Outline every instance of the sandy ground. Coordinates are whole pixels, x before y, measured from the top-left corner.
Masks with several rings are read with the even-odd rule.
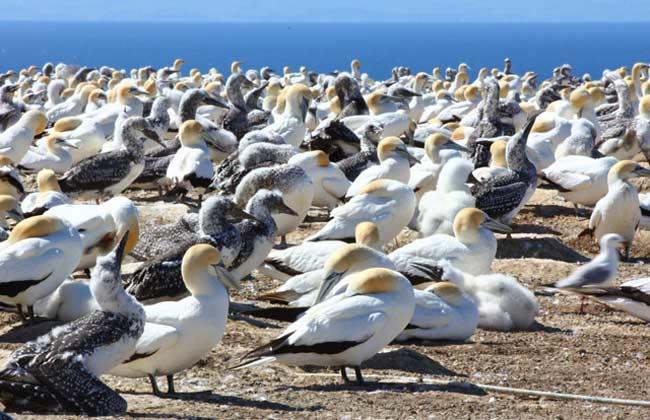
[[[177,391],[211,390],[206,396],[187,395],[180,399],[160,399],[151,395],[148,381],[105,376],[103,380],[123,394],[129,404],[129,417],[146,418],[448,418],[506,419],[535,418],[571,419],[584,418],[625,419],[650,418],[650,409],[645,408],[517,396],[483,391],[479,387],[429,384],[418,379],[424,377],[442,381],[460,381],[549,391],[633,399],[647,399],[650,331],[644,322],[595,304],[590,304],[585,314],[579,314],[580,300],[570,296],[538,296],[541,308],[534,331],[505,333],[478,330],[468,343],[415,342],[391,346],[370,361],[364,373],[370,383],[365,386],[342,385],[336,370],[311,370],[274,365],[239,371],[227,370],[247,351],[279,334],[279,328],[259,328],[242,321],[230,321],[222,341],[208,356],[190,370],[177,375]],[[515,220],[516,229],[512,239],[500,238],[498,256],[492,267],[494,271],[511,273],[530,289],[562,278],[598,250],[590,238],[578,238],[578,234],[588,225],[587,212],[577,219],[572,207],[555,198],[552,191],[538,190],[531,202]],[[640,231],[632,249],[633,260],[622,264],[618,280],[646,276],[650,234]],[[16,317],[4,313],[0,318],[0,352],[3,357],[18,346],[14,341],[26,338],[26,332],[17,327]],[[154,215],[161,220],[172,219],[186,208],[180,206],[162,211],[155,201],[136,192],[145,219]],[[281,283],[260,276],[244,284],[244,289],[232,299],[249,300],[259,291],[266,291]],[[295,244],[321,224],[309,222],[288,238]],[[405,231],[398,239],[400,244],[408,242],[415,235]],[[18,418],[37,418],[22,414]],[[412,384],[402,383],[406,377]]]

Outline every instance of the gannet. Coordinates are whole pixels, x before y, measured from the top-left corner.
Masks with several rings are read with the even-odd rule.
[[[453,224],[457,213],[464,208],[474,207],[475,201],[465,181],[472,172],[473,166],[471,162],[462,158],[453,158],[447,162],[440,172],[437,183],[436,190],[427,192],[423,195],[418,206],[418,227],[422,236],[430,236],[434,234],[442,234],[453,235]]]
[[[637,137],[639,146],[647,160],[650,155],[650,95],[644,95],[639,102],[639,114],[635,117],[633,125],[635,133]]]
[[[182,124],[179,131],[179,135],[182,146],[178,150],[170,162],[166,172],[166,177],[170,179],[175,187],[179,187],[187,191],[192,189],[196,189],[201,197],[207,187],[211,184],[214,173],[213,168],[205,142],[200,138],[203,128],[201,124],[194,120],[188,120]]]
[[[361,136],[359,136],[360,148],[359,152],[335,163],[345,174],[349,181],[353,181],[368,167],[379,163],[377,152],[377,145],[381,139],[383,128],[382,124],[370,122],[363,127]]]
[[[597,134],[594,126],[588,119],[581,118],[572,122],[570,135],[559,144],[555,150],[555,159],[559,159],[563,157],[575,155],[588,156],[590,157],[594,155],[595,141]]]
[[[59,174],[61,174],[68,170],[72,166],[73,162],[72,158],[69,152],[61,146],[66,143],[69,147],[76,148],[76,146],[67,140],[60,138],[55,134],[51,134],[44,139],[44,148],[31,147],[19,163],[19,168],[31,171],[38,171],[42,169],[49,169]]]
[[[490,146],[490,161],[489,166],[487,166],[475,169],[472,173],[473,177],[481,183],[487,182],[493,178],[505,175],[508,173],[508,169],[506,159],[506,149],[507,141],[503,140],[494,140]]]
[[[564,199],[573,203],[588,206],[593,206],[603,197],[607,194],[607,175],[609,171],[618,161],[615,157],[605,157],[596,159],[584,156],[567,156],[559,159],[550,166],[542,171],[543,177],[552,186],[557,189],[559,193]]]
[[[20,175],[16,169],[13,166],[11,159],[3,155],[0,155],[0,194],[10,195],[17,199],[21,198],[25,192]]]
[[[397,181],[380,179],[370,183],[361,189],[358,194],[351,199],[345,204],[331,211],[331,220],[316,233],[305,239],[309,241],[337,240],[351,241],[354,236],[355,227],[360,223],[369,221],[374,223],[379,231],[379,243],[383,246],[398,235],[411,219],[415,210],[416,202],[415,195],[410,187]]]
[[[286,243],[284,236],[295,230],[305,217],[313,200],[314,190],[314,185],[308,174],[301,167],[294,165],[286,164],[268,168],[259,168],[252,171],[243,178],[237,187],[235,194],[235,202],[243,207],[256,192],[261,189],[276,190],[281,193],[284,202],[296,215],[284,213],[273,215],[277,228],[277,235],[282,236],[282,242]]]
[[[357,383],[363,383],[360,367],[361,363],[374,355],[393,340],[406,326],[413,315],[415,304],[413,288],[405,277],[393,271],[380,268],[374,268],[350,276],[347,288],[344,293],[334,296],[312,307],[297,321],[289,326],[282,335],[269,343],[246,354],[238,368],[250,367],[275,361],[290,365],[306,365],[336,366],[341,367],[342,378],[348,382],[345,366],[354,367]]]
[[[498,273],[479,275],[471,275],[463,272],[448,261],[443,260],[438,263],[443,272],[442,279],[453,283],[466,293],[477,304],[479,315],[478,328],[501,331],[524,330],[532,326],[539,311],[539,306],[534,294],[520,283],[513,277]]]
[[[337,206],[345,196],[351,184],[350,183],[343,172],[335,165],[331,163],[327,155],[323,152],[319,150],[318,151],[306,152],[298,154],[290,158],[287,163],[291,165],[296,165],[302,168],[312,180],[314,187],[314,195],[311,205],[319,207],[324,207],[331,210]]]
[[[472,299],[457,286],[449,282],[432,283],[422,290],[414,289],[415,301],[415,309],[413,317],[405,329],[396,337],[396,341],[403,341],[411,339],[464,341],[473,335],[478,324],[479,316],[477,305]]]
[[[650,177],[650,171],[633,161],[621,161],[612,166],[608,174],[608,193],[595,204],[589,223],[589,229],[593,231],[596,240],[600,240],[606,233],[616,233],[622,236],[626,242],[624,257],[628,259],[630,250],[641,216],[638,194],[637,189],[628,181],[634,177]]]
[[[121,236],[128,231],[129,235],[125,251],[129,253],[134,247],[139,235],[138,211],[134,203],[126,197],[118,196],[98,205],[86,204],[62,204],[51,208],[45,212],[45,216],[56,217],[65,221],[79,231],[83,245],[83,253],[75,268],[81,270],[94,266],[98,257],[106,254],[116,247]]]
[[[179,244],[176,248],[149,261],[127,278],[128,289],[139,301],[166,300],[175,299],[184,295],[187,291],[182,281],[180,266],[183,253],[188,247],[197,243],[209,243],[221,250],[222,259],[231,277],[240,280],[261,264],[272,248],[275,235],[275,223],[272,215],[279,213],[291,214],[293,211],[285,205],[280,194],[266,190],[259,190],[246,206],[246,212],[253,216],[233,224],[216,223],[208,221],[206,216],[198,221],[201,227],[208,225],[199,236]],[[234,255],[225,260],[226,252]],[[207,202],[217,198],[212,196]],[[210,233],[209,238],[206,233]]]
[[[154,140],[159,140],[156,133],[150,127],[150,123],[142,117],[131,117],[124,122],[118,131],[126,148],[96,155],[81,162],[67,171],[59,181],[62,191],[68,194],[96,197],[117,195],[129,186],[138,176],[144,168],[144,157],[143,142],[140,133]]]
[[[264,274],[276,279],[285,280],[293,276],[320,269],[330,255],[340,248],[347,244],[346,242],[335,240],[326,241],[312,242],[307,241],[295,246],[284,249],[272,250],[264,261],[264,265],[257,269]],[[357,225],[355,229],[355,243],[377,249],[381,248],[379,240],[379,232],[376,225],[371,222],[362,222]]]
[[[16,164],[21,161],[28,151],[34,137],[44,131],[47,125],[47,119],[41,111],[31,110],[23,114],[17,122],[4,131],[0,133],[0,154],[8,158]]]
[[[25,218],[20,208],[20,204],[17,199],[10,195],[0,194],[0,243],[8,238],[10,229],[6,219],[9,216],[17,222],[19,222]]]
[[[15,305],[22,320],[26,320],[22,309],[25,305],[29,317],[33,317],[33,306],[36,301],[53,292],[74,270],[82,256],[83,246],[79,233],[72,227],[57,218],[49,216],[34,216],[17,224],[10,234],[8,239],[0,244],[0,269],[2,273],[0,283],[0,301]]]
[[[0,133],[16,123],[20,118],[22,111],[21,107],[14,101],[14,95],[21,85],[8,83],[4,85],[4,80],[0,79]]]
[[[371,166],[359,174],[359,175],[350,186],[345,197],[352,197],[358,194],[367,185],[373,181],[380,179],[386,179],[398,181],[405,184],[408,183],[410,176],[410,164],[420,161],[410,154],[405,144],[398,137],[387,137],[380,141],[377,150],[377,154],[379,161],[379,165]]]
[[[496,254],[497,244],[496,238],[490,229],[498,232],[507,233],[511,231],[509,227],[491,218],[481,210],[474,208],[465,208],[458,212],[454,219],[453,230],[454,236],[443,234],[437,234],[416,240],[388,254],[398,267],[409,264],[409,260],[415,257],[419,257],[436,262],[444,259],[449,261],[453,266],[464,272],[475,275],[489,273],[491,264]]]
[[[89,84],[77,88],[74,94],[64,101],[58,104],[53,106],[47,110],[46,115],[49,122],[53,123],[62,118],[76,116],[82,114],[87,104],[89,95],[95,88],[94,86]]]
[[[298,84],[287,88],[285,95],[285,106],[284,111],[281,116],[271,124],[262,129],[263,132],[274,133],[281,136],[287,144],[290,144],[295,147],[299,147],[304,139],[306,132],[306,127],[305,120],[311,99],[311,90],[302,84]]]
[[[581,295],[594,298],[597,301],[609,307],[629,314],[650,323],[650,279],[646,277],[627,281],[617,287],[600,287],[578,288],[575,292]]]
[[[28,194],[23,200],[21,204],[21,211],[28,217],[42,214],[49,209],[58,205],[66,204],[70,204],[70,200],[66,195],[61,192],[55,173],[49,169],[42,169],[37,176],[37,183],[38,191]]]
[[[55,135],[59,138],[64,140],[73,147],[62,146],[71,154],[73,166],[82,161],[99,153],[106,140],[100,126],[95,120],[90,118],[67,117],[59,120],[54,124],[54,131],[50,133]],[[43,146],[44,139],[40,139],[36,142],[39,147]]]
[[[136,344],[134,353],[120,365],[111,369],[109,374],[127,377],[148,377],[151,382],[154,394],[158,396],[175,396],[173,375],[191,367],[207,354],[217,345],[224,333],[229,304],[228,288],[240,288],[239,282],[231,277],[222,267],[217,266],[221,260],[219,251],[208,244],[200,244],[190,247],[183,257],[181,270],[184,283],[191,295],[177,302],[163,302],[145,307],[146,321],[143,334]],[[167,376],[168,392],[163,394],[158,388],[155,376]]]
[[[442,168],[450,159],[462,156],[460,151],[467,151],[467,149],[448,138],[441,133],[434,133],[425,140],[424,148],[425,156],[420,163],[414,165],[411,169],[410,174],[409,185],[413,186],[422,178],[431,174],[434,185],[437,183],[439,174]]]
[[[514,217],[527,202],[534,192],[537,184],[537,171],[526,155],[526,143],[535,119],[535,113],[528,120],[524,128],[516,134],[510,138],[506,147],[506,159],[510,172],[499,177],[492,178],[488,183],[479,185],[472,191],[476,199],[476,207],[483,210],[489,215],[509,225]]]
[[[100,259],[91,279],[91,291],[100,309],[82,318],[57,328],[13,352],[0,372],[0,397],[5,407],[49,414],[54,413],[80,414],[92,416],[108,416],[125,415],[127,408],[127,401],[97,378],[119,364],[133,353],[137,341],[144,331],[144,312],[142,307],[121,288],[120,269],[125,240],[113,253]]]

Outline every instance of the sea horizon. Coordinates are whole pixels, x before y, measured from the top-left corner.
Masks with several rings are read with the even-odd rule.
[[[543,77],[550,75],[554,67],[567,63],[572,65],[576,74],[590,73],[596,79],[604,69],[632,64],[636,61],[650,61],[650,49],[644,41],[650,37],[650,27],[643,22],[612,23],[596,22],[526,22],[508,23],[482,22],[413,22],[257,22],[168,20],[119,22],[107,21],[58,21],[0,20],[0,37],[5,40],[20,39],[20,43],[5,42],[0,45],[0,71],[59,61],[91,66],[107,65],[127,69],[148,65],[159,67],[169,65],[174,58],[181,57],[187,61],[187,69],[195,67],[205,72],[213,66],[226,73],[232,60],[242,60],[245,68],[258,68],[267,65],[279,72],[287,64],[296,72],[302,64],[317,72],[348,70],[351,59],[358,58],[363,62],[362,70],[377,79],[390,77],[390,68],[399,65],[409,66],[414,72],[420,71],[431,72],[433,67],[455,67],[463,61],[470,66],[473,77],[481,67],[501,68],[505,57],[512,58],[514,72],[536,71]]]

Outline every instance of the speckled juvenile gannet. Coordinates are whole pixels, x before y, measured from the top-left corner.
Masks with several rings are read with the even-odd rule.
[[[467,273],[475,275],[489,273],[491,264],[496,254],[497,244],[496,238],[490,229],[506,233],[511,232],[510,228],[492,219],[479,209],[473,208],[464,208],[455,217],[453,226],[454,236],[439,234],[416,240],[388,254],[398,267],[409,264],[409,260],[418,257],[435,262],[445,259],[449,261],[453,266]]]
[[[473,169],[473,164],[468,160],[461,158],[453,158],[446,163],[439,174],[436,190],[427,192],[422,197],[418,206],[418,228],[423,237],[435,234],[453,234],[453,225],[456,214],[461,210],[468,207],[474,207],[475,201],[466,182]]]
[[[149,377],[155,396],[175,396],[173,375],[191,367],[217,345],[224,333],[229,304],[227,288],[240,288],[239,282],[231,277],[222,267],[217,266],[221,260],[219,251],[208,244],[197,244],[188,249],[183,258],[181,271],[184,283],[191,295],[177,302],[163,302],[145,307],[146,321],[143,334],[136,344],[134,353],[120,365],[110,370],[109,374],[128,377]],[[167,376],[168,392],[164,394],[159,390],[155,376]]]
[[[608,189],[607,182],[607,176],[610,170],[619,160],[613,157],[594,158],[583,156],[567,156],[557,160],[553,164],[542,171],[543,177],[553,187],[557,189],[561,197],[573,203],[588,206],[593,206],[603,197],[607,194]]]
[[[272,250],[264,261],[265,265],[257,269],[264,274],[277,279],[286,280],[293,276],[320,269],[331,254],[346,244],[346,242],[335,240],[326,241],[312,242],[306,241],[301,244],[285,249]],[[357,225],[355,229],[355,243],[376,249],[380,249],[381,245],[379,241],[379,232],[376,225],[371,222],[362,222]]]
[[[377,146],[381,138],[384,126],[379,123],[369,122],[360,130],[361,134],[359,137],[360,147],[360,151],[337,162],[336,164],[345,174],[350,181],[354,181],[365,169],[372,165],[378,164],[379,160],[377,154]]]
[[[182,146],[178,150],[170,162],[167,168],[166,176],[171,180],[174,186],[179,187],[185,190],[196,189],[201,196],[206,188],[211,184],[214,173],[206,144],[200,137],[203,128],[201,124],[194,120],[188,120],[182,124],[179,131],[179,135]]]
[[[49,169],[42,169],[37,176],[37,181],[38,191],[28,194],[23,200],[21,204],[21,209],[22,213],[29,217],[42,214],[49,209],[58,205],[66,204],[70,204],[70,200],[66,195],[61,192],[55,173]]]
[[[67,171],[59,181],[62,191],[68,194],[80,195],[97,198],[107,195],[112,196],[118,194],[128,187],[139,175],[144,167],[144,156],[143,141],[139,134],[141,133],[153,140],[159,140],[156,133],[150,128],[150,124],[142,117],[131,117],[124,122],[118,131],[126,148],[96,155],[81,162]]]
[[[410,187],[398,181],[380,179],[370,183],[361,189],[358,194],[345,204],[331,211],[332,219],[316,233],[305,239],[309,241],[340,240],[351,242],[354,237],[355,228],[359,223],[369,221],[374,223],[379,231],[379,243],[383,246],[398,235],[411,219],[415,210],[416,203],[415,194]]]
[[[377,153],[379,161],[379,165],[372,166],[361,172],[349,188],[345,197],[351,197],[356,195],[367,185],[371,182],[380,179],[390,179],[398,181],[405,184],[408,183],[410,176],[410,163],[415,163],[420,161],[410,154],[404,143],[396,137],[388,137],[380,141],[377,149]]]
[[[454,267],[447,261],[443,260],[439,264],[443,272],[442,279],[453,283],[463,290],[478,305],[479,317],[478,326],[483,329],[500,331],[523,330],[530,328],[535,323],[535,318],[539,311],[539,306],[534,294],[520,283],[513,277],[498,273],[479,275],[475,276],[465,273]]]
[[[457,286],[449,282],[431,283],[423,289],[414,290],[416,304],[413,317],[405,329],[396,337],[396,341],[403,341],[411,339],[464,341],[473,335],[477,327],[479,319],[477,304]]]
[[[19,121],[4,131],[0,133],[0,154],[10,159],[15,163],[20,162],[28,151],[34,137],[44,131],[47,126],[47,119],[41,111],[31,110],[25,113],[20,117]]]
[[[119,195],[99,205],[85,204],[64,204],[53,207],[45,212],[45,216],[56,217],[67,222],[77,230],[80,234],[83,245],[83,253],[75,269],[83,270],[95,265],[97,257],[105,255],[116,247],[119,240],[125,232],[129,232],[126,248],[127,254],[131,251],[137,241],[139,233],[138,216],[138,210],[132,201],[125,197]]]
[[[583,289],[579,288],[575,292],[585,296],[594,298],[597,301],[609,307],[629,314],[650,323],[650,278],[646,277],[627,281],[617,287],[593,287]]]
[[[142,335],[144,326],[144,309],[122,289],[120,281],[120,268],[125,240],[113,253],[100,259],[91,279],[91,289],[100,309],[80,319],[56,328],[47,334],[26,344],[11,355],[0,372],[0,398],[5,406],[13,409],[44,413],[61,413],[97,416],[123,415],[127,409],[127,401],[97,378],[131,355],[137,340]]]
[[[250,367],[271,362],[277,362],[290,365],[340,366],[343,380],[348,381],[345,366],[354,367],[356,375],[357,383],[363,383],[360,367],[361,363],[373,356],[396,337],[408,324],[413,315],[415,304],[413,288],[406,278],[393,271],[381,268],[374,268],[356,274],[350,277],[346,291],[322,302],[309,309],[304,316],[289,326],[281,336],[245,355],[243,363],[236,368]]]
[[[36,301],[53,292],[74,270],[82,256],[82,242],[78,232],[72,227],[55,217],[43,216],[36,216],[19,222],[14,228],[6,241],[0,243],[0,301],[15,305],[21,318],[25,320],[22,307],[26,305],[29,317],[33,316],[33,306]]]
[[[64,139],[60,138],[55,134],[51,134],[45,138],[43,145],[43,149],[36,147],[31,147],[19,163],[19,168],[24,170],[35,171],[43,169],[50,169],[57,173],[61,174],[70,169],[73,163],[72,156],[62,145],[65,144],[72,148],[76,148],[76,145]]]
[[[606,233],[616,233],[622,236],[626,242],[624,257],[627,261],[629,255],[629,251],[633,241],[635,233],[641,219],[641,215],[637,188],[629,182],[630,178],[638,176],[643,177],[650,177],[650,171],[633,161],[622,161],[615,164],[608,173],[608,193],[595,204],[589,223],[589,228],[594,232],[595,238],[599,241]]]
[[[282,236],[282,243],[286,242],[285,235],[295,230],[304,219],[313,201],[314,185],[310,177],[300,166],[286,164],[268,168],[259,168],[252,171],[245,176],[237,187],[235,194],[235,201],[242,208],[259,189],[277,190],[281,193],[284,203],[295,212],[295,215],[285,213],[273,215],[277,228],[277,235]]]
[[[535,191],[537,183],[537,171],[526,155],[526,142],[535,119],[535,114],[530,116],[524,128],[510,139],[506,147],[506,156],[509,172],[499,177],[492,178],[488,183],[480,185],[474,189],[473,193],[476,198],[476,207],[482,209],[489,215],[509,225],[513,218],[527,202]]]
[[[344,197],[350,186],[350,183],[343,172],[335,165],[331,163],[327,155],[322,151],[318,150],[298,154],[289,159],[288,164],[300,166],[310,177],[314,185],[314,197],[311,204],[318,207],[324,207],[328,209],[333,209],[339,204]]]

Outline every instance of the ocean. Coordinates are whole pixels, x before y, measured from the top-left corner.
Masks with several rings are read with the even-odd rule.
[[[128,23],[102,22],[0,22],[0,71],[60,61],[91,66],[107,65],[125,69],[148,65],[158,67],[170,65],[175,57],[186,59],[186,71],[194,66],[206,72],[211,66],[228,73],[232,60],[242,60],[244,68],[258,68],[268,65],[278,72],[287,64],[296,72],[302,64],[315,71],[348,70],[351,59],[358,58],[363,62],[362,70],[377,79],[388,78],[392,66],[405,65],[416,71],[430,72],[435,65],[444,68],[466,62],[472,69],[472,76],[482,67],[502,67],[505,56],[512,58],[514,71],[520,73],[531,69],[546,78],[557,65],[570,62],[576,74],[590,73],[594,77],[599,77],[603,69],[632,64],[637,61],[650,61],[650,24],[523,24],[477,24],[473,23],[387,24],[292,23],[287,24],[160,22]]]

